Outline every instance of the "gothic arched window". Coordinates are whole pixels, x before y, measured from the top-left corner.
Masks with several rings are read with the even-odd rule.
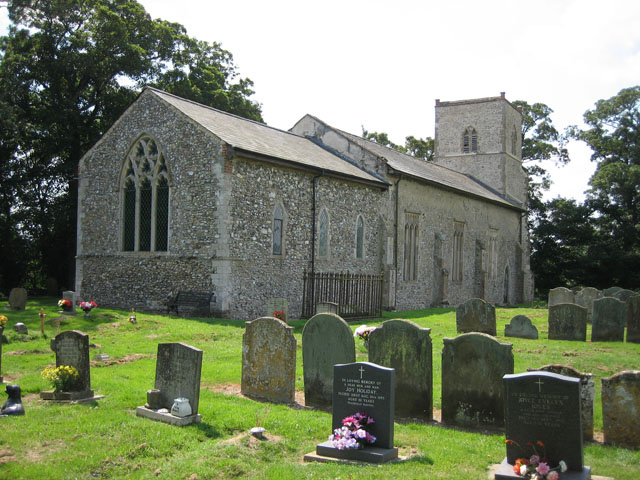
[[[124,162],[121,179],[122,231],[122,250],[127,251],[167,251],[168,247],[169,206],[170,192],[168,171],[165,159],[156,142],[148,136],[143,136],[134,143]]]
[[[463,153],[477,153],[478,149],[478,138],[477,131],[472,127],[468,127],[465,131],[463,137]]]
[[[356,222],[356,233],[355,237],[356,241],[355,255],[358,260],[364,258],[364,222],[362,216],[358,215]]]
[[[323,209],[320,214],[318,222],[318,256],[324,258],[328,257],[329,251],[329,217],[326,209]]]

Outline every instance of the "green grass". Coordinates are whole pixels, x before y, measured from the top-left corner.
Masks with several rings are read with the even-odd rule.
[[[301,457],[329,436],[331,420],[329,412],[266,404],[235,395],[221,393],[223,384],[240,384],[243,322],[215,319],[187,319],[138,313],[138,325],[128,323],[128,312],[97,308],[86,321],[81,314],[62,317],[61,330],[77,329],[90,335],[91,355],[107,352],[116,363],[92,367],[91,378],[93,390],[106,398],[88,405],[60,405],[39,401],[38,392],[51,388],[40,376],[40,370],[56,362],[48,343],[57,331],[51,321],[59,316],[55,298],[30,300],[24,312],[0,311],[10,319],[4,334],[10,342],[3,345],[2,372],[6,382],[17,383],[22,389],[27,416],[0,418],[0,478],[33,479],[102,478],[317,478],[396,478],[485,479],[487,466],[501,461],[505,454],[503,435],[446,428],[434,423],[396,423],[395,444],[409,461],[381,466],[351,466],[327,464],[304,464]],[[600,378],[640,365],[640,344],[547,341],[547,309],[526,307],[497,310],[498,340],[514,343],[515,373],[549,363],[563,363],[596,375],[595,429],[601,431]],[[204,350],[200,404],[202,424],[179,428],[135,416],[135,407],[146,403],[146,391],[153,387],[157,343],[180,341]],[[444,337],[456,337],[454,308],[388,313],[385,318],[405,318],[432,330],[434,377],[434,407],[440,409],[441,351]],[[619,480],[639,478],[640,452],[589,443],[585,448],[585,463],[592,466],[594,474],[612,476]],[[516,314],[527,314],[538,328],[541,338],[537,341],[503,337],[504,326]],[[298,342],[296,389],[303,390],[301,335],[304,321],[291,322]],[[270,439],[266,441],[251,441],[245,433],[255,425],[256,414],[262,417]],[[47,314],[46,338],[41,336],[38,314],[41,305]],[[25,322],[31,334],[26,338],[13,332],[15,322]],[[356,345],[357,361],[368,360],[366,351],[359,340]],[[366,323],[378,325],[383,319]]]

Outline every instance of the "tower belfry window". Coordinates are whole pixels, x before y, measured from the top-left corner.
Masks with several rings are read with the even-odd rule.
[[[468,127],[465,131],[463,137],[463,153],[477,153],[478,149],[478,137],[477,132],[473,127]]]

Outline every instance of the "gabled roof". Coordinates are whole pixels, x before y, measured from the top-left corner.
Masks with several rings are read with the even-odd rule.
[[[331,176],[342,177],[384,188],[389,185],[381,177],[366,171],[361,167],[301,136],[254,121],[242,118],[147,86],[144,92],[153,95],[172,106],[234,149],[238,153],[249,153],[265,159],[322,172]]]
[[[518,202],[507,199],[491,188],[472,177],[431,162],[423,160],[357,136],[332,127],[316,117],[309,116],[317,121],[367,151],[386,160],[388,166],[392,169],[420,180],[469,195],[482,198],[489,201],[513,208],[524,210]]]

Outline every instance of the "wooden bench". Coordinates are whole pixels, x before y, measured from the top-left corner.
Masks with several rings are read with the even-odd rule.
[[[210,303],[215,294],[211,292],[207,292],[187,291],[181,290],[176,294],[171,296],[167,302],[167,310],[169,314],[173,312],[177,315],[195,315],[210,316]]]

